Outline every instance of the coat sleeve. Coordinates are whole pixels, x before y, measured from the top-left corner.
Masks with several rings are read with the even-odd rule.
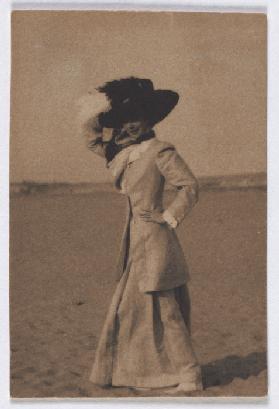
[[[102,126],[100,124],[98,115],[96,115],[85,122],[82,128],[82,135],[85,140],[87,148],[100,156],[105,157],[106,150],[108,143],[109,142],[104,141],[104,135]]]
[[[198,182],[188,166],[177,152],[174,146],[169,144],[159,151],[157,155],[156,162],[160,172],[164,177],[167,184],[169,184],[178,190],[174,199],[167,209],[164,211],[163,216],[166,221],[172,228],[176,228],[182,221],[196,203],[198,200]]]

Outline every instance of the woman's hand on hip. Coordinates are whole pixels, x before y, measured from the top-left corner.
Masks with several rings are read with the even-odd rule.
[[[140,213],[140,217],[143,221],[156,223],[159,224],[164,224],[165,222],[164,218],[163,217],[163,213],[157,210],[149,211],[151,210],[142,210]]]

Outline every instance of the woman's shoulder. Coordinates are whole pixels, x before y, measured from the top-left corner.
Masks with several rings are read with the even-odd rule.
[[[154,137],[154,144],[153,142],[154,151],[156,154],[160,154],[162,152],[170,150],[172,151],[175,150],[175,146],[171,143],[167,141],[160,140],[156,137],[155,139]]]
[[[154,142],[153,148],[154,146],[153,153],[153,158],[155,161],[158,167],[160,168],[165,165],[171,161],[176,161],[179,157],[175,145],[167,141],[157,140],[155,144]]]

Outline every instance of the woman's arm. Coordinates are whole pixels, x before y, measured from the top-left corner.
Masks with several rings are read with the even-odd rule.
[[[103,157],[105,157],[106,150],[107,144],[108,146],[109,141],[104,141],[104,135],[103,128],[100,124],[99,119],[99,114],[98,114],[86,121],[82,128],[82,135],[86,142],[87,148],[97,154]]]
[[[96,92],[95,93],[86,95],[80,98],[77,103],[78,105],[78,118],[79,128],[81,131],[81,135],[86,144],[89,149],[100,156],[104,157],[106,152],[106,148],[112,136],[112,129],[103,128],[100,120],[102,113],[111,108],[109,102],[104,95]]]
[[[169,144],[158,153],[156,160],[157,165],[161,173],[164,177],[167,183],[175,187],[177,191],[175,198],[162,215],[164,219],[172,228],[176,228],[190,211],[198,200],[198,182],[188,166],[177,152],[174,146]]]

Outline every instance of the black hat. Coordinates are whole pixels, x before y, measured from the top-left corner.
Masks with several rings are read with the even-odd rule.
[[[121,127],[123,123],[133,121],[145,119],[153,126],[162,120],[168,115],[178,102],[179,96],[176,92],[169,90],[154,90],[152,81],[148,79],[143,79],[132,77],[111,81],[96,89],[100,92],[105,93],[110,102],[111,106],[110,110],[101,114],[99,119],[101,124],[105,127],[110,128],[116,128]]]

